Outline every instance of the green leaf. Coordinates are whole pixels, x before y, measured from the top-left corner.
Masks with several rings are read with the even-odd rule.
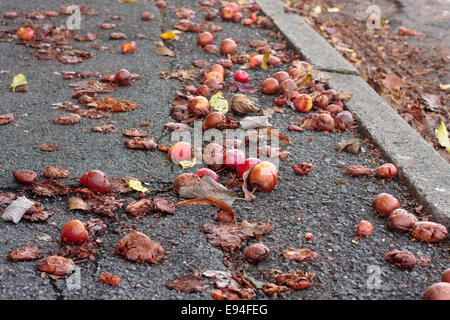
[[[268,65],[267,63],[270,58],[270,53],[268,52],[266,52],[263,57],[262,62],[261,68],[265,69],[266,70],[268,69]]]
[[[26,80],[26,76],[23,74],[19,74],[14,76],[12,84],[9,87],[9,88],[14,90],[16,88],[22,86],[28,85],[28,84]]]
[[[444,122],[442,120],[439,128],[435,130],[435,134],[437,138],[439,143],[441,146],[446,148],[447,152],[449,152],[450,154],[450,146],[449,133]]]
[[[226,114],[228,112],[229,108],[228,102],[223,96],[222,92],[219,91],[211,97],[210,102],[211,107],[216,111]]]

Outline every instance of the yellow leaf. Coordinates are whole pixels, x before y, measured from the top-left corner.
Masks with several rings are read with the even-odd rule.
[[[450,154],[450,146],[449,133],[444,122],[442,120],[439,128],[435,130],[435,134],[437,138],[439,143],[441,146],[446,148],[447,152],[449,152]]]
[[[268,52],[266,52],[263,57],[262,62],[261,68],[264,68],[262,69],[267,70],[268,66],[267,63],[270,58],[270,53]]]
[[[315,14],[320,14],[322,11],[322,9],[320,5],[319,5],[315,7],[312,12]]]
[[[13,90],[18,87],[27,85],[28,84],[26,78],[27,77],[23,74],[19,74],[14,76],[12,84],[8,87]]]
[[[128,186],[134,190],[140,192],[144,193],[148,192],[148,189],[144,187],[143,187],[141,182],[137,180],[129,180],[128,182]]]
[[[447,84],[443,85],[445,84],[440,84],[439,86],[441,90],[446,90],[450,89],[450,84]]]
[[[161,34],[160,37],[165,40],[179,40],[181,38],[179,34],[182,33],[178,30],[171,30]]]
[[[180,164],[183,168],[184,169],[190,168],[194,166],[195,166],[196,162],[196,158],[195,157],[191,160],[188,160],[180,161]]]
[[[327,11],[331,13],[335,13],[340,12],[340,9],[336,7],[332,7],[334,8],[327,8]]]
[[[210,102],[211,107],[216,111],[226,114],[228,112],[229,108],[228,102],[223,96],[222,92],[219,91],[211,97]]]
[[[134,0],[119,0],[119,2],[126,3],[128,2],[129,3],[136,1]]]

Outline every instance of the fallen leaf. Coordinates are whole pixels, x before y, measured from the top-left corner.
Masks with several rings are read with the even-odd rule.
[[[163,42],[155,42],[156,49],[156,53],[160,55],[174,57],[175,55],[175,53],[164,45]]]
[[[435,134],[437,138],[439,143],[441,146],[446,148],[447,152],[449,152],[450,154],[450,146],[449,133],[444,122],[442,120],[441,123],[438,129],[435,130]]]
[[[242,119],[239,123],[241,126],[243,130],[253,129],[267,127],[271,127],[272,125],[268,122],[270,117],[266,116],[253,116],[251,117],[246,117]]]
[[[189,200],[185,200],[177,203],[175,207],[186,206],[208,205],[213,205],[217,207],[218,208],[230,213],[234,213],[234,212],[228,204],[223,201],[218,199],[214,197],[201,197],[192,199]]]
[[[44,252],[33,243],[31,242],[27,242],[26,244],[19,249],[12,250],[8,255],[8,259],[12,261],[29,261],[37,259],[41,257],[44,253]]]
[[[222,113],[225,114],[228,112],[229,108],[228,102],[223,96],[222,92],[218,91],[220,92],[215,93],[210,99],[210,104],[211,106],[214,110]]]
[[[221,184],[217,182],[210,177],[205,175],[199,182],[192,186],[187,187],[183,186],[179,188],[178,192],[180,197],[192,199],[193,198],[209,197],[213,197],[218,199],[226,203],[230,208],[236,198],[233,196],[231,191]]]
[[[27,77],[23,74],[19,74],[14,76],[12,84],[8,87],[14,91],[17,87],[24,86],[28,85],[26,78]]]
[[[128,182],[128,186],[134,190],[140,192],[144,193],[148,192],[148,189],[144,187],[143,186],[141,182],[142,181],[136,180],[129,180]]]
[[[23,196],[22,196],[13,201],[4,211],[1,217],[5,221],[11,221],[16,224],[20,221],[27,210],[34,206],[34,202],[30,200]]]
[[[196,165],[196,159],[195,157],[191,160],[186,160],[180,161],[180,165],[181,165],[183,169],[185,169],[193,167]]]
[[[127,260],[135,261],[141,263],[145,262],[155,264],[164,258],[164,249],[157,243],[151,240],[149,237],[142,233],[136,232],[132,232],[117,242],[113,253],[124,256]]]
[[[210,285],[204,284],[200,281],[200,277],[193,275],[185,275],[177,278],[172,282],[166,281],[165,286],[169,289],[174,290],[188,294],[190,293],[201,292],[208,288],[209,286]]]
[[[181,38],[180,33],[181,35],[181,31],[177,30],[171,30],[161,34],[160,37],[165,40],[180,40]]]
[[[286,248],[288,249],[283,250],[282,254],[284,258],[288,259],[292,261],[301,262],[313,262],[318,256],[318,254],[312,250],[308,249],[297,249],[290,247]]]
[[[114,275],[111,273],[106,273],[99,276],[100,281],[108,285],[113,286],[117,286],[120,282],[121,280],[119,276],[118,275]],[[132,2],[135,0],[126,0],[128,2]],[[125,0],[121,0],[122,2],[125,1]]]
[[[338,143],[337,147],[337,151],[340,152],[344,151],[344,150],[350,153],[357,154],[361,151],[360,139],[353,139],[351,140],[343,140]]]
[[[9,123],[13,121],[14,119],[14,118],[13,114],[3,114],[5,115],[0,115],[0,125],[8,124]]]
[[[81,210],[86,211],[90,210],[90,206],[82,199],[78,197],[72,196],[74,197],[70,197],[68,201],[69,210]]]
[[[65,276],[66,274],[71,273],[74,269],[75,265],[72,259],[70,259],[60,256],[50,256],[39,260],[36,267],[39,271],[47,273],[58,276]]]
[[[262,62],[261,67],[262,69],[266,70],[268,69],[268,65],[267,63],[270,58],[270,52],[268,52],[270,51],[266,52],[262,58]]]

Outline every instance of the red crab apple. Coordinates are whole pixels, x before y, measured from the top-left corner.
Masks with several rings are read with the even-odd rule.
[[[203,176],[208,176],[213,179],[213,180],[218,181],[218,177],[217,173],[210,169],[206,168],[201,168],[203,169],[199,169],[196,173],[196,175],[203,179]]]
[[[116,74],[114,78],[114,82],[118,84],[120,86],[129,86],[131,83],[131,75],[129,71],[125,69],[120,69]]]
[[[95,170],[88,172],[83,175],[80,180],[80,183],[87,187],[87,188],[93,192],[98,193],[105,193],[110,191],[111,187],[111,185],[106,175],[102,171],[98,170]]]
[[[277,182],[278,175],[278,171],[277,167],[273,164],[269,162],[262,162],[255,165],[251,170],[248,175],[247,182],[250,187],[255,187],[260,190],[267,193],[272,191],[275,187]]]
[[[20,27],[17,32],[17,35],[21,40],[26,41],[32,40],[34,36],[34,32],[32,28],[28,27]]]
[[[197,38],[197,44],[202,47],[212,44],[214,41],[214,36],[209,32],[202,32]]]
[[[242,164],[245,162],[245,153],[243,150],[237,149],[230,149],[225,152],[225,153],[223,157],[223,162],[226,167],[237,167],[237,165]]]
[[[271,95],[277,93],[279,89],[279,84],[277,80],[273,78],[268,78],[262,82],[262,90],[264,94]]]
[[[381,193],[376,196],[373,201],[373,210],[374,210],[376,214],[383,216],[389,217],[392,213],[396,209],[400,208],[400,204],[398,200],[393,196],[389,194],[385,193]]]
[[[17,170],[13,172],[13,175],[17,182],[24,184],[33,184],[37,179],[37,175],[34,171],[30,170],[20,169],[22,170]]]
[[[243,70],[240,70],[236,72],[234,76],[234,80],[241,83],[247,83],[249,79],[249,76],[247,72]]]
[[[254,69],[259,68],[262,66],[262,61],[263,63],[262,57],[259,55],[253,57],[249,60],[249,64],[250,68]]]
[[[253,166],[261,162],[261,160],[257,158],[247,158],[243,164],[238,164],[236,168],[237,172],[241,178],[242,176],[243,178],[244,173],[251,169]]]
[[[168,150],[169,156],[173,163],[179,164],[182,161],[191,160],[192,158],[192,147],[190,143],[186,142],[177,142]]]
[[[88,241],[88,233],[86,229],[84,224],[81,221],[77,220],[72,220],[70,221],[64,225],[61,231],[61,240],[65,241],[66,242],[77,244],[82,243]]]
[[[231,39],[226,39],[224,40],[223,40],[220,46],[220,51],[222,55],[224,55],[233,54],[237,47],[237,45],[235,41]]]
[[[312,108],[312,100],[310,96],[306,94],[300,94],[300,95],[296,97],[294,101],[294,105],[297,111],[305,113],[309,112]]]

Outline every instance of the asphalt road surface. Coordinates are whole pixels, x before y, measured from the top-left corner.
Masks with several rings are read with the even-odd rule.
[[[173,41],[169,44],[177,56],[172,59],[155,54],[154,41],[159,41],[161,21],[158,9],[151,2],[121,3],[117,1],[100,0],[96,1],[75,1],[100,10],[100,16],[83,16],[79,33],[98,32],[98,42],[109,47],[108,51],[96,51],[90,48],[91,43],[74,42],[74,47],[93,52],[93,57],[81,64],[64,65],[54,61],[37,61],[32,51],[13,42],[0,44],[0,68],[10,72],[0,75],[0,114],[12,112],[16,119],[13,123],[1,126],[0,183],[2,190],[14,191],[19,189],[10,172],[19,169],[30,169],[40,173],[49,165],[65,167],[75,178],[90,170],[99,169],[111,177],[131,176],[149,180],[150,194],[168,197],[176,202],[180,200],[166,188],[183,169],[165,162],[166,154],[158,151],[148,152],[124,149],[121,130],[137,127],[145,120],[152,124],[145,129],[162,144],[170,145],[170,136],[162,134],[163,125],[171,121],[169,111],[175,92],[181,88],[178,80],[163,80],[157,73],[170,68],[190,69],[192,60],[201,59],[216,62],[220,56],[206,54],[196,46],[196,34],[182,33],[182,41]],[[291,110],[275,114],[270,121],[283,133],[289,136],[293,144],[282,146],[293,154],[281,164],[278,184],[274,192],[258,196],[254,202],[236,201],[234,206],[239,221],[246,219],[253,222],[271,220],[275,229],[261,240],[273,250],[269,261],[256,265],[245,265],[246,273],[257,279],[269,269],[314,271],[316,283],[310,288],[280,296],[276,299],[420,299],[426,288],[440,279],[442,273],[448,266],[448,240],[433,246],[410,241],[410,235],[389,232],[386,221],[373,215],[371,207],[373,197],[380,192],[392,193],[401,201],[412,199],[406,187],[396,180],[382,184],[376,179],[358,179],[349,177],[344,171],[349,164],[360,164],[374,167],[385,162],[379,155],[368,152],[374,148],[369,144],[363,144],[363,152],[358,155],[336,152],[337,143],[342,140],[361,136],[357,131],[332,134],[309,131],[294,134],[286,131],[297,115]],[[47,252],[57,251],[60,227],[71,219],[86,220],[94,215],[68,211],[66,196],[48,200],[38,198],[48,210],[61,209],[45,223],[30,223],[22,221],[17,225],[0,220],[0,299],[211,299],[211,289],[188,295],[167,289],[164,284],[177,276],[210,270],[225,270],[222,252],[212,247],[198,228],[205,222],[215,220],[218,211],[213,207],[182,207],[172,216],[157,217],[149,215],[142,219],[130,219],[122,209],[103,237],[97,261],[77,264],[81,270],[81,289],[69,290],[65,279],[54,280],[40,275],[36,268],[36,261],[12,263],[6,259],[7,253],[31,240]],[[114,114],[105,122],[112,123],[119,129],[116,133],[102,134],[90,131],[99,121],[83,118],[80,124],[72,126],[57,126],[52,120],[63,113],[51,105],[67,100],[71,101],[72,90],[68,84],[77,80],[62,80],[61,71],[94,71],[113,73],[122,68],[140,74],[142,78],[129,87],[117,89],[111,96],[140,103],[139,110]],[[163,263],[153,265],[130,262],[114,254],[114,245],[124,235],[111,232],[118,225],[132,225],[162,245],[168,252]],[[392,249],[408,250],[419,256],[431,258],[431,266],[404,271],[389,265],[384,259],[384,253]],[[267,38],[267,30],[249,29],[237,24],[220,22],[225,29],[218,33],[216,43],[228,37],[240,39],[239,48],[250,53],[249,40]],[[122,32],[137,43],[136,54],[120,54],[120,41],[108,40],[109,31],[99,29],[98,25],[115,15],[123,16],[115,30]],[[0,7],[1,14],[7,11],[60,11],[60,1],[3,1]],[[288,246],[313,249],[320,255],[314,262],[301,264],[282,259],[281,251]],[[29,93],[11,93],[6,90],[14,74],[25,73],[29,84]],[[171,1],[167,11],[166,31],[177,22],[175,9],[188,2],[188,8],[198,11],[197,1]],[[369,220],[375,227],[369,238],[354,242],[356,226],[362,220]],[[317,166],[308,176],[300,177],[292,174],[292,165],[300,162],[310,162]],[[123,279],[119,286],[111,287],[99,282],[99,275],[107,272],[117,274]],[[8,20],[1,18],[1,30],[17,28],[25,19]],[[251,83],[258,84],[267,76],[267,70],[250,71]],[[273,106],[273,97],[255,94],[260,106],[267,108]],[[42,143],[56,143],[60,148],[54,152],[42,152],[38,146]],[[151,11],[155,17],[150,25],[139,19],[142,11]],[[313,241],[309,244],[303,239],[306,232],[314,233]],[[373,288],[374,275],[381,281],[379,287]],[[412,201],[404,208],[413,210],[417,205]],[[63,17],[52,18],[52,23],[65,21]],[[194,20],[200,22],[204,14],[199,12]],[[135,34],[145,34],[149,39],[138,39]],[[137,198],[136,194],[127,197],[126,203]],[[267,299],[260,291],[256,299]],[[286,65],[269,72],[286,69]],[[252,239],[247,245],[258,242]]]

